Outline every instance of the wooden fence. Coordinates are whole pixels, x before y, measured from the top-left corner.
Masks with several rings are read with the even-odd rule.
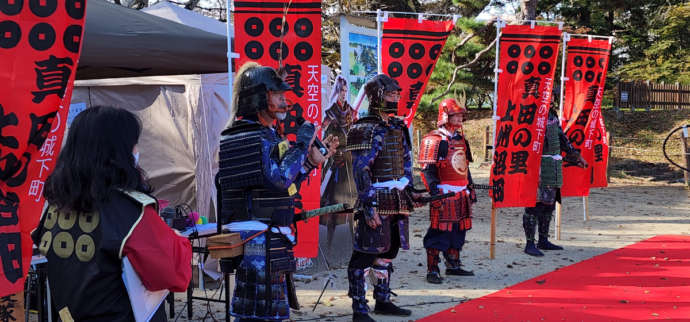
[[[644,110],[661,110],[690,109],[690,85],[670,84],[646,82],[639,81],[637,82],[619,82],[616,86],[614,101],[614,108],[618,111],[622,109],[628,109],[633,112],[637,109]]]

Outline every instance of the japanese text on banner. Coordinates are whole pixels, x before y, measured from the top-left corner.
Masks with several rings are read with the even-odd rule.
[[[551,103],[556,61],[561,34],[557,26],[516,26],[504,26],[500,40],[499,68],[501,72],[498,77],[497,114],[500,118],[496,123],[495,149],[491,174],[491,184],[496,187],[492,194],[495,207],[532,207],[536,202],[536,193],[539,180],[541,160],[548,115]]]

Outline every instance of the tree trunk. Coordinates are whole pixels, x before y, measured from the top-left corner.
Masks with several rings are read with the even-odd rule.
[[[526,20],[536,20],[536,16],[537,0],[521,0],[521,19]]]

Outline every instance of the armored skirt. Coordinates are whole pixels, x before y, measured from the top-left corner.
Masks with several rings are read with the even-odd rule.
[[[244,253],[242,261],[236,271],[235,282],[235,289],[231,307],[231,315],[241,319],[280,320],[285,320],[289,318],[289,310],[288,295],[285,274],[295,271],[295,262],[292,253],[292,247],[280,233],[269,233],[265,232],[249,240],[244,246]],[[239,231],[244,241],[262,231]],[[267,238],[270,238],[270,252],[266,253]]]

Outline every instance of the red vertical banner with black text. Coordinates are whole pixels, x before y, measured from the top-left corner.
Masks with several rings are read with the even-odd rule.
[[[556,26],[509,25],[502,29],[499,44],[499,70],[497,94],[497,111],[495,147],[490,182],[496,188],[491,192],[495,208],[510,207],[530,207],[535,205],[537,189],[540,175],[541,157],[552,93],[561,32]]]
[[[388,18],[388,21],[384,22],[381,43],[382,69],[385,74],[398,81],[402,89],[398,109],[398,115],[403,116],[406,124],[411,125],[416,110],[427,83],[432,73],[437,60],[439,58],[448,36],[455,25],[452,20],[435,21],[431,20],[421,20],[409,18]]]
[[[609,151],[609,140],[604,122],[603,114],[601,112],[596,123],[596,127],[594,139],[592,143],[593,156],[592,169],[592,181],[590,187],[599,188],[608,186],[608,172],[607,174]]]
[[[282,125],[289,139],[294,140],[298,128],[297,119],[302,118],[318,126],[321,120],[321,2],[312,0],[270,1],[234,1],[235,47],[241,56],[234,61],[239,69],[245,62],[253,61],[265,66],[284,69],[287,74],[286,80],[293,89],[286,93],[286,98],[292,106]],[[297,257],[316,257],[318,253],[318,217],[305,222],[298,223],[298,243],[294,250]],[[320,203],[320,169],[313,172],[311,177],[303,182],[298,193],[296,211],[300,211],[318,208]]]
[[[86,0],[54,0],[32,1],[0,1],[0,80],[4,85],[0,92],[0,297],[23,290],[25,276],[30,265],[33,244],[29,233],[37,226],[43,207],[43,187],[46,179],[54,168],[63,137],[73,83],[77,68],[85,18]],[[54,242],[53,247],[61,247]]]
[[[608,156],[608,145],[605,141],[605,129],[601,112],[601,102],[604,90],[611,46],[609,39],[578,37],[571,35],[571,39],[566,44],[566,62],[563,107],[563,128],[572,145],[579,151],[590,167],[583,169],[572,163],[563,162],[563,185],[561,189],[561,195],[565,197],[588,196],[590,187],[596,177],[601,176],[600,171],[603,164],[605,182],[607,160]],[[599,184],[601,179],[595,179]]]

